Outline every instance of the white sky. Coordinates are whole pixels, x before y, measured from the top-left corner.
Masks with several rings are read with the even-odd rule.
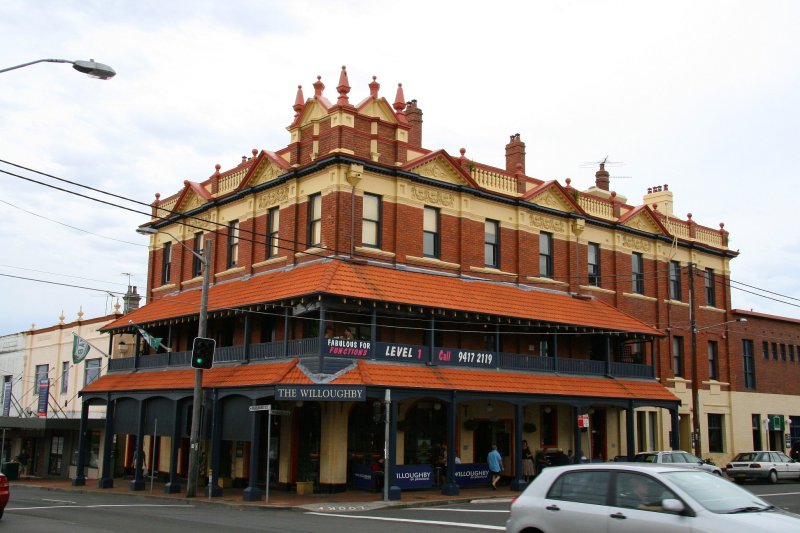
[[[326,97],[334,101],[341,64],[348,67],[351,103],[367,97],[372,74],[378,76],[382,95],[392,102],[398,81],[424,112],[423,146],[457,155],[462,145],[471,159],[502,168],[509,135],[519,132],[527,146],[527,174],[540,179],[570,179],[581,190],[593,185],[595,169],[583,164],[606,157],[625,164],[610,171],[633,179],[612,180],[611,187],[637,205],[648,187],[667,183],[675,195],[675,214],[714,228],[724,221],[741,256],[733,261],[732,279],[787,296],[787,305],[733,290],[733,306],[800,318],[800,283],[795,273],[799,254],[795,224],[800,83],[800,2],[682,1],[661,2],[623,1],[335,1],[41,1],[5,0],[0,5],[0,69],[41,58],[94,59],[112,66],[119,74],[111,81],[92,80],[66,65],[42,63],[0,75],[0,159],[145,202],[177,192],[185,179],[198,181],[210,176],[216,163],[230,169],[254,148],[276,150],[286,146],[297,84],[311,97],[316,76],[322,74]],[[56,324],[63,309],[67,321],[74,320],[81,305],[87,318],[110,312],[112,301],[102,293],[6,277],[17,276],[123,292],[132,273],[132,283],[144,291],[147,264],[146,239],[134,231],[148,217],[102,205],[0,173],[0,335]],[[21,209],[127,243],[97,237],[27,213]],[[0,170],[32,176],[0,162]]]

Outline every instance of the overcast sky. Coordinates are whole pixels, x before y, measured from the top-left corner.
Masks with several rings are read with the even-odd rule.
[[[520,133],[527,146],[527,174],[540,179],[572,179],[572,186],[583,190],[594,184],[594,169],[583,164],[607,157],[625,164],[612,168],[611,188],[638,205],[648,186],[668,184],[675,196],[675,214],[714,228],[723,221],[740,256],[732,262],[732,280],[770,291],[785,304],[734,289],[733,306],[800,318],[799,248],[796,233],[800,96],[800,2],[674,1],[669,2],[615,1],[335,1],[41,1],[5,0],[0,3],[0,69],[42,58],[93,59],[112,66],[119,74],[110,81],[93,80],[65,65],[44,63],[0,74],[0,159],[146,203],[179,191],[184,180],[202,181],[220,164],[230,169],[253,149],[279,150],[288,144],[296,87],[302,83],[306,97],[313,95],[312,82],[320,75],[333,102],[341,66],[347,65],[353,103],[365,98],[373,74],[381,85],[380,94],[392,102],[398,81],[424,112],[423,146],[456,155],[462,146],[470,159],[503,168],[504,147],[512,133]],[[82,308],[87,318],[111,312],[113,299],[103,291],[124,292],[129,279],[144,292],[147,264],[146,238],[134,232],[149,217],[88,200],[0,173],[0,335],[57,324],[62,311],[69,322]],[[56,185],[56,181],[0,163],[0,169]],[[143,207],[105,196],[106,200],[137,210]],[[67,288],[44,281],[98,289]]]

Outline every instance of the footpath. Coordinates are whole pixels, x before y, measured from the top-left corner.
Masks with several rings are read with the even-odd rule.
[[[260,501],[243,501],[243,489],[231,488],[223,488],[222,495],[209,498],[204,487],[198,487],[196,497],[192,498],[185,497],[185,485],[182,492],[174,494],[164,493],[164,482],[146,480],[144,490],[135,491],[130,488],[131,480],[114,479],[114,487],[102,489],[98,487],[98,480],[86,480],[85,486],[73,486],[71,480],[30,477],[22,479],[10,481],[11,501],[13,501],[15,487],[25,486],[36,487],[48,490],[81,493],[113,494],[158,499],[172,503],[182,502],[188,505],[224,505],[241,509],[290,509],[306,511],[333,512],[368,510],[386,507],[400,508],[407,507],[419,507],[472,502],[478,500],[490,500],[498,502],[509,502],[520,493],[501,486],[497,491],[490,488],[463,488],[457,496],[444,496],[439,489],[404,491],[398,501],[384,501],[382,493],[353,490],[332,494],[299,494],[278,489],[271,489],[269,493],[269,502],[265,502],[263,494]]]

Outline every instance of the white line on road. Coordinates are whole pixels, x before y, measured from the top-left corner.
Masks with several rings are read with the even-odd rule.
[[[44,506],[22,507],[7,507],[5,511],[28,510],[53,509],[69,508],[71,509],[88,508],[102,508],[106,507],[110,508],[131,507],[193,507],[193,505],[181,504],[119,504],[98,504],[96,505],[60,505]]]
[[[796,495],[800,494],[800,492],[786,492],[784,493],[776,493],[760,494],[756,494],[756,496],[764,497],[775,496],[779,496]]]
[[[477,509],[449,508],[443,508],[421,507],[419,508],[411,508],[405,509],[411,511],[442,511],[455,512],[478,513],[510,513],[510,510],[499,510]]]
[[[78,502],[66,500],[46,499],[42,499],[42,501],[48,502],[61,503],[75,504]]]
[[[383,517],[339,514],[334,514],[313,512],[309,512],[305,514],[308,514],[329,517],[337,517],[353,519],[361,519],[391,522],[411,523],[420,524],[448,526],[464,528],[490,530],[504,531],[506,527],[480,524],[424,520],[404,519]]]

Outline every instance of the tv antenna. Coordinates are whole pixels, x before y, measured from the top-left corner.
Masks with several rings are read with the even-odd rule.
[[[599,166],[603,167],[608,166],[614,167],[615,166],[621,166],[626,163],[619,161],[609,161],[609,157],[607,154],[604,158],[598,161],[594,161],[584,162],[581,166],[582,168],[591,167],[593,168]]]
[[[120,275],[127,276],[128,280],[128,285],[130,288],[131,284],[131,279],[133,275],[132,273],[130,273],[124,272]]]

